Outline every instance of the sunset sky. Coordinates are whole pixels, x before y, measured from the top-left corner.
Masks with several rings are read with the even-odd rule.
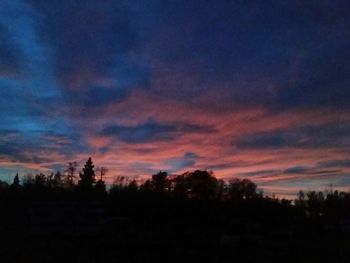
[[[62,171],[68,162],[78,161],[80,168],[90,155],[96,165],[108,167],[108,181],[112,182],[114,176],[123,175],[142,178],[160,170],[176,173],[197,169],[213,170],[218,178],[238,177],[251,179],[266,192],[281,195],[291,195],[300,189],[313,190],[329,187],[350,191],[350,1],[265,0],[257,1],[183,0],[105,1],[89,0],[1,0],[0,5],[0,180],[11,181],[17,171],[21,175],[39,172]]]

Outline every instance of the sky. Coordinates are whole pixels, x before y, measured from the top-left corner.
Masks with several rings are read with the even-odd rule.
[[[317,190],[330,187],[350,192],[350,4],[348,0],[238,1],[210,0],[133,0],[123,1],[103,0],[1,0],[0,5],[0,179],[11,181],[17,171],[21,174],[63,170],[69,161],[77,161],[81,167],[90,155],[96,165],[108,168],[108,182],[119,175],[142,178],[163,169],[172,174],[198,169],[212,170],[218,178],[229,179],[234,177],[250,179],[266,192],[284,196],[292,195],[300,189]]]

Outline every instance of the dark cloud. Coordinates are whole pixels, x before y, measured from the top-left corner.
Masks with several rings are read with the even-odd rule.
[[[131,126],[111,125],[106,127],[101,131],[101,135],[112,136],[129,143],[144,143],[152,141],[159,141],[167,139],[171,139],[175,130],[175,127],[168,125],[164,125],[152,120],[147,122],[136,126]]]
[[[336,167],[349,168],[350,166],[350,160],[348,159],[343,159],[339,160],[335,160],[323,161],[318,163],[318,167],[323,168],[329,168]]]
[[[192,124],[183,123],[179,123],[163,124],[152,119],[147,121],[147,122],[134,126],[109,125],[102,130],[100,134],[106,136],[111,136],[126,142],[131,143],[142,143],[153,142],[157,141],[170,140],[187,133],[206,133],[211,132],[214,130],[207,126],[200,126]]]
[[[295,167],[291,167],[285,170],[284,171],[285,174],[302,174],[307,172],[311,169],[310,168],[302,166],[293,166]]]
[[[252,172],[243,173],[242,175],[245,176],[268,176],[275,175],[280,172],[278,170],[270,169],[268,170],[260,170]]]
[[[349,89],[347,88],[350,74],[349,57],[350,34],[348,28],[350,24],[350,19],[346,11],[350,6],[347,1],[269,1],[201,1],[163,1],[160,5],[160,11],[156,15],[159,21],[157,29],[158,35],[151,49],[153,56],[163,61],[168,71],[162,73],[171,75],[173,69],[190,74],[198,79],[196,90],[200,85],[205,89],[218,84],[222,87],[217,92],[225,94],[225,98],[240,104],[262,104],[273,108],[284,109],[294,107],[312,107],[329,106],[339,108],[348,107]],[[182,80],[177,80],[180,85]],[[183,96],[182,92],[177,96]],[[187,69],[183,70],[185,64]]]
[[[328,175],[338,173],[343,171],[340,169],[335,169],[333,170],[323,170],[313,171],[309,171],[308,174],[313,175],[324,175],[324,174]]]
[[[319,165],[315,164],[317,165],[307,167],[303,166],[296,166],[288,168],[282,172],[285,174],[292,174],[310,176],[329,176],[343,174],[344,171],[340,168],[343,168],[340,166],[336,167],[339,169],[323,169],[326,168]],[[332,166],[335,167],[337,166]]]
[[[186,152],[182,157],[172,158],[166,160],[165,163],[171,167],[170,172],[169,170],[170,173],[181,170],[187,168],[193,167],[195,165],[196,161],[198,158],[197,154],[196,154],[192,152]]]
[[[340,43],[338,47],[329,46],[320,56],[312,58],[308,61],[306,61],[300,65],[300,71],[298,74],[297,80],[290,84],[285,88],[279,90],[275,106],[284,108],[293,107],[314,108],[318,107],[345,108],[345,109],[349,107],[349,102],[350,92],[348,86],[350,79],[350,67],[347,62],[350,58],[350,52],[347,47],[350,43],[350,34],[347,38],[349,39],[348,44]],[[328,51],[332,48],[332,52]]]
[[[234,162],[226,163],[221,163],[213,165],[210,165],[205,169],[210,170],[218,170],[234,168],[245,167],[253,166],[253,165],[257,164],[256,162],[238,161]]]
[[[297,136],[293,134],[286,133],[280,132],[282,133],[278,133],[270,134],[271,133],[263,134],[258,134],[254,135],[246,136],[242,138],[236,143],[235,144],[238,148],[243,149],[247,149],[251,148],[253,149],[272,148],[278,148],[295,146],[298,140],[298,136]]]
[[[0,141],[0,157],[8,158],[14,162],[19,162],[40,164],[46,162],[53,162],[51,154],[60,154],[68,158],[73,157],[74,154],[88,151],[88,148],[80,136],[72,134],[69,136],[58,134],[54,132],[44,131],[46,132],[24,132],[13,130],[1,130],[0,133],[1,138]]]
[[[85,109],[99,107],[103,108],[115,102],[119,102],[127,95],[127,91],[124,89],[110,88],[95,86],[93,87],[88,87],[83,91],[78,91],[66,92],[65,95],[66,101],[70,101],[74,105],[82,105]]]
[[[4,26],[0,24],[0,75],[4,75],[6,77],[11,77],[18,76],[21,72],[22,69],[21,64],[21,52],[19,48],[15,42],[11,39],[11,36],[9,32]]]
[[[124,1],[108,1],[80,0],[76,1],[71,0],[63,2],[56,0],[52,1],[38,0],[30,0],[29,3],[31,3],[41,15],[42,20],[37,22],[41,40],[50,45],[54,49],[56,73],[59,79],[69,86],[84,86],[91,83],[97,78],[113,75],[113,69],[118,62],[117,55],[127,52],[137,45],[137,33],[134,28],[132,16]]]
[[[349,145],[348,138],[350,127],[348,123],[331,123],[323,125],[305,126],[300,128],[264,133],[260,133],[241,137],[238,141],[233,143],[239,148],[242,149],[256,148],[255,149],[283,148],[287,147],[296,148],[345,148]]]
[[[216,131],[215,127],[206,125],[201,125],[186,123],[173,123],[174,126],[176,126],[176,130],[181,133],[213,133]]]
[[[41,15],[38,30],[41,40],[53,47],[55,58],[54,64],[58,77],[68,86],[83,86],[88,94],[100,77],[116,78],[120,82],[127,78],[128,88],[136,85],[129,82],[135,79],[144,86],[149,86],[148,82],[142,82],[150,75],[165,79],[160,85],[159,91],[162,95],[189,100],[210,90],[212,86],[220,86],[216,93],[222,94],[221,99],[216,105],[224,105],[224,101],[237,104],[262,104],[277,110],[299,107],[320,107],[347,108],[350,96],[348,86],[350,69],[347,62],[350,58],[349,46],[350,38],[348,27],[350,20],[345,10],[349,9],[349,3],[342,1],[329,2],[301,1],[213,1],[148,1],[147,10],[144,1],[129,2],[125,1],[61,1],[28,0]],[[119,98],[129,93],[119,86],[111,93]],[[143,65],[146,61],[156,72],[151,72]],[[129,57],[129,51],[136,51],[136,59]],[[155,70],[153,65],[161,64]],[[145,9],[152,14],[147,16]]]
[[[20,118],[27,117],[30,121],[30,117],[36,117],[40,116],[40,113],[36,107],[29,103],[28,98],[24,98],[18,95],[23,92],[23,89],[6,83],[0,83],[0,116],[4,115],[1,120],[5,121],[9,115],[12,119],[22,117]]]

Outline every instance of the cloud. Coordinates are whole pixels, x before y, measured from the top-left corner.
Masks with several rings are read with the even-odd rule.
[[[311,168],[300,166],[296,166],[288,168],[283,172],[286,174],[302,174],[307,172]]]
[[[279,172],[279,171],[271,169],[272,170],[260,170],[252,172],[248,172],[241,174],[244,176],[252,177],[257,176],[273,176],[278,174]]]
[[[299,166],[291,167],[283,171],[284,174],[298,174],[307,176],[308,175],[328,175],[336,174],[344,172],[344,171],[341,166],[339,167],[340,166],[336,167],[341,169],[337,169],[329,170],[331,169],[325,170],[324,168],[326,167],[321,167],[316,164],[317,165],[315,165],[311,167],[307,167]]]
[[[349,73],[348,61],[350,53],[348,49],[350,38],[345,25],[350,24],[350,20],[345,11],[350,5],[342,0],[334,4],[323,2],[316,5],[311,2],[282,2],[270,1],[234,2],[230,1],[217,4],[210,0],[205,3],[177,1],[176,3],[163,2],[159,4],[160,11],[155,16],[156,24],[153,37],[149,43],[149,50],[156,63],[156,74],[161,83],[170,82],[166,89],[160,89],[161,93],[185,98],[195,90],[199,95],[209,91],[215,85],[215,94],[221,94],[221,101],[216,103],[220,105],[227,98],[231,103],[247,105],[262,105],[276,109],[290,109],[294,107],[313,108],[326,106],[336,108],[347,108]],[[193,95],[186,98],[191,99]]]
[[[207,126],[199,126],[194,124],[184,123],[179,123],[175,122],[168,124],[163,124],[153,119],[149,119],[145,122],[137,125],[132,126],[114,125],[108,125],[100,131],[100,135],[114,137],[128,143],[136,143],[159,142],[164,140],[168,141],[186,134],[195,133],[209,133],[213,132],[213,129]]]
[[[242,149],[247,148],[274,148],[287,147],[294,146],[297,141],[296,137],[292,135],[281,133],[283,134],[261,134],[249,136],[242,139],[236,144],[237,147]]]
[[[19,48],[16,43],[15,43],[11,37],[10,32],[4,26],[0,24],[0,76],[9,77],[15,77],[19,75],[21,73],[22,69],[20,58],[21,56],[21,52]]]
[[[137,45],[138,41],[138,34],[133,23],[132,15],[129,8],[123,2],[109,1],[96,2],[92,0],[84,1],[65,1],[64,3],[56,0],[50,2],[38,0],[29,1],[40,14],[41,21],[37,23],[41,41],[48,44],[52,47],[55,59],[55,68],[57,77],[62,82],[64,86],[75,88],[82,88],[105,76],[112,77],[114,67],[118,64],[118,56],[129,51]]]
[[[77,103],[74,105],[80,105],[84,106],[84,109],[95,108],[99,108],[97,107],[103,108],[115,102],[118,102],[126,96],[126,90],[113,88],[95,86],[91,87],[87,87],[83,92],[67,92],[66,97],[67,101],[71,101],[72,104]]]
[[[350,127],[346,121],[342,123],[329,123],[321,125],[309,125],[293,129],[287,129],[265,133],[259,133],[241,137],[235,144],[239,149],[256,148],[256,149],[263,148],[283,148],[287,147],[294,148],[344,148],[348,146],[347,139],[347,135],[350,130]]]
[[[169,171],[170,173],[178,171],[182,171],[187,168],[190,168],[194,166],[198,157],[195,153],[191,152],[188,152],[183,155],[184,156],[172,158],[166,160],[165,162],[169,167],[170,165],[170,169]]]
[[[170,139],[173,137],[172,134],[174,131],[175,127],[158,123],[151,120],[145,123],[135,126],[127,126],[113,125],[105,127],[101,132],[101,135],[112,136],[122,140],[129,143],[143,143],[151,141],[157,141],[166,139]]]
[[[341,167],[346,168],[350,168],[350,160],[348,159],[342,159],[340,160],[329,160],[321,162],[318,163],[318,167],[323,168]]]
[[[76,154],[86,152],[87,148],[78,135],[73,135],[67,136],[58,134],[54,132],[50,132],[46,131],[42,132],[24,132],[13,130],[2,130],[0,133],[1,134],[0,145],[1,150],[0,154],[0,158],[9,159],[16,163],[41,164],[63,161],[73,157]]]

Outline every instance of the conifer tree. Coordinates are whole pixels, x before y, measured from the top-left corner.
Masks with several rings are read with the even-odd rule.
[[[95,182],[95,177],[94,166],[91,157],[89,157],[89,158],[84,166],[82,173],[79,174],[80,178],[79,183],[78,181],[79,188],[83,191],[87,192],[91,192],[93,188],[93,186]]]
[[[17,172],[16,175],[16,177],[15,175],[12,185],[11,183],[11,188],[14,189],[18,189],[20,186],[19,180],[19,176]]]

